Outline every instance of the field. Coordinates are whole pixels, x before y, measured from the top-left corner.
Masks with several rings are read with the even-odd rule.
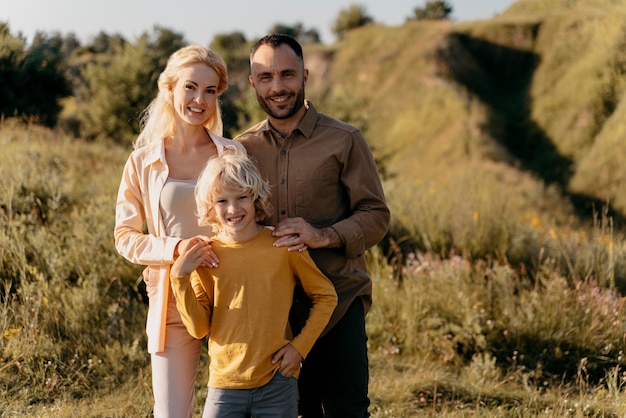
[[[306,46],[305,59],[312,67],[306,90],[317,109],[357,125],[365,134],[377,161],[393,216],[389,236],[368,252],[369,269],[374,282],[374,305],[367,319],[371,373],[371,417],[626,417],[626,196],[623,192],[626,175],[626,99],[625,5],[615,0],[519,0],[500,16],[481,22],[412,21],[395,28],[372,24],[352,31],[336,45]],[[147,307],[138,265],[129,264],[113,247],[114,204],[122,168],[131,146],[117,137],[83,137],[62,127],[76,127],[77,113],[96,109],[122,125],[99,98],[90,107],[72,98],[66,102],[58,128],[49,129],[32,122],[0,118],[0,138],[0,417],[149,417],[151,413],[150,370],[144,328]],[[234,93],[225,99],[225,120],[245,122],[260,117],[245,79],[246,53],[232,79]],[[200,414],[206,392],[205,357],[197,382],[196,411]],[[140,57],[146,46],[127,44],[127,50]],[[94,116],[94,123],[109,120]]]
[[[522,240],[532,264],[515,266],[494,258],[469,258],[451,253],[443,255],[427,251],[401,252],[393,240],[367,254],[375,287],[375,303],[367,322],[370,339],[372,417],[477,416],[580,416],[617,417],[626,414],[626,399],[623,394],[625,313],[624,300],[611,284],[623,274],[624,239],[612,229],[610,219],[600,212],[591,227],[566,230],[541,225],[537,220],[503,213],[489,221],[497,231],[510,231],[515,240]],[[103,417],[150,416],[150,374],[143,330],[146,307],[138,281],[139,269],[123,261],[113,248],[112,234],[115,192],[127,150],[115,145],[78,141],[41,127],[5,121],[0,129],[0,145],[7,156],[0,172],[2,217],[0,242],[4,288],[1,307],[0,416]],[[480,249],[483,238],[480,214],[470,218],[476,249]],[[197,409],[201,410],[207,376],[198,376]]]

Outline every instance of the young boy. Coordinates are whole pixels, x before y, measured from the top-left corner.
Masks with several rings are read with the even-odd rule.
[[[247,156],[226,153],[211,159],[199,177],[195,192],[200,224],[209,224],[214,230],[211,247],[221,262],[217,268],[198,267],[207,248],[199,242],[180,255],[171,268],[172,287],[183,322],[191,335],[199,339],[209,334],[209,389],[203,418],[234,417],[275,417],[296,418],[298,396],[297,379],[301,363],[326,325],[337,303],[337,297],[333,284],[322,274],[306,251],[289,251],[283,247],[275,247],[271,230],[256,223],[269,212],[269,185],[261,177],[256,167]],[[298,335],[292,337],[288,320],[294,288],[298,281],[313,302],[306,325]]]

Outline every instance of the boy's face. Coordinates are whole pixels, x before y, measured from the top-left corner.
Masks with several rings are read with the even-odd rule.
[[[217,236],[233,241],[240,241],[249,239],[256,235],[259,230],[259,226],[256,222],[255,217],[255,206],[253,196],[240,190],[222,187],[213,194],[213,205],[215,209],[215,213],[221,227],[221,231]]]

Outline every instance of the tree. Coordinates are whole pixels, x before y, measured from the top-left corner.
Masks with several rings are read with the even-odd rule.
[[[90,44],[90,50],[95,53],[108,53],[114,50],[114,48],[121,46],[127,42],[123,36],[119,34],[110,35],[103,31],[101,31],[95,36]]]
[[[448,19],[454,8],[444,0],[432,0],[427,2],[425,6],[421,8],[417,6],[414,10],[414,20],[441,20]]]
[[[85,68],[82,75],[87,84],[81,87],[82,92],[78,106],[82,110],[78,115],[81,127],[81,133],[87,139],[111,139],[119,143],[131,143],[139,132],[139,115],[149,102],[148,97],[155,95],[156,87],[153,81],[155,72],[151,60],[146,39],[141,39],[136,46],[130,43],[116,46],[113,55],[106,64],[95,62],[88,64]]]
[[[247,41],[242,31],[236,31],[235,32],[229,33],[216,34],[211,42],[210,47],[212,49],[220,55],[226,61],[230,73],[231,61],[237,57],[241,57],[248,61]]]
[[[303,23],[299,22],[293,26],[289,26],[281,23],[277,23],[269,29],[269,33],[276,33],[285,34],[291,36],[296,39],[302,44],[313,43],[320,43],[321,39],[319,33],[316,29],[311,29],[305,30]]]
[[[338,39],[342,39],[350,30],[363,26],[369,23],[373,22],[373,18],[368,15],[364,6],[355,4],[351,4],[348,8],[341,10],[338,15],[331,28],[332,32],[336,35]]]
[[[139,120],[141,113],[155,96],[157,91],[157,80],[171,54],[186,44],[183,35],[155,25],[152,35],[144,32],[135,43],[116,41],[107,45],[108,50],[97,59],[90,61],[81,71],[80,77],[83,83],[76,88],[77,107],[82,110],[77,115],[82,135],[88,140],[109,139],[125,145],[132,142],[140,131]],[[107,35],[101,33],[97,39],[99,45],[104,45]]]
[[[47,126],[54,127],[61,109],[59,100],[71,94],[70,84],[65,75],[66,64],[63,52],[63,39],[57,34],[50,37],[38,31],[31,45],[27,49],[25,39],[21,36],[16,37],[11,34],[7,24],[0,22],[0,86],[0,114],[10,117],[14,116],[37,121]]]
[[[221,55],[227,64],[229,84],[227,89],[220,97],[223,125],[224,123],[224,134],[229,137],[233,137],[240,132],[240,120],[245,117],[240,98],[249,87],[248,77],[250,73],[249,54],[249,45],[243,33],[239,31],[235,32],[215,35],[210,46],[216,52]]]
[[[145,33],[141,36],[147,38],[148,46],[148,50],[152,58],[154,67],[157,75],[165,68],[168,59],[173,53],[187,44],[183,34],[158,25],[153,26],[153,31],[152,35]],[[156,76],[154,80],[156,83]]]

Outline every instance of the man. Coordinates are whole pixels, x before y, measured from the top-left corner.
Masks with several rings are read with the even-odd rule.
[[[300,399],[299,412],[303,418],[361,418],[369,416],[367,338],[365,331],[365,317],[372,303],[372,284],[366,270],[365,251],[376,244],[387,234],[390,216],[373,156],[362,134],[357,128],[317,112],[311,103],[305,100],[305,87],[309,72],[304,66],[302,48],[296,40],[286,35],[273,34],[260,39],[250,50],[251,73],[249,80],[256,92],[258,102],[267,115],[266,119],[235,138],[244,145],[272,186],[273,215],[265,221],[275,226],[276,246],[287,246],[291,250],[310,249],[310,254],[320,269],[335,285],[339,302],[326,330],[305,359],[299,379]],[[307,299],[297,294],[294,298],[294,311],[301,325],[305,318],[298,314]]]

